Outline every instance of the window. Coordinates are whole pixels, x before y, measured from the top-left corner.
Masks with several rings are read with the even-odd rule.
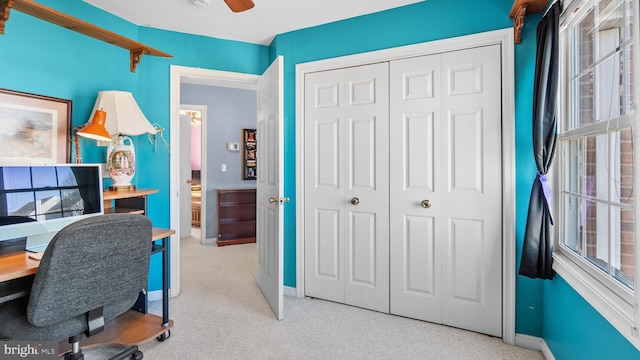
[[[564,278],[633,343],[640,349],[640,340],[632,329],[639,325],[638,310],[635,304],[640,303],[637,289],[636,268],[640,267],[638,234],[635,225],[639,217],[635,209],[635,197],[639,182],[633,170],[639,155],[633,140],[638,122],[637,96],[640,80],[637,61],[633,56],[637,53],[638,25],[637,20],[638,0],[565,0],[565,9],[561,18],[560,39],[560,95],[559,129],[556,162],[553,175],[558,223],[556,227],[557,242],[554,268]]]

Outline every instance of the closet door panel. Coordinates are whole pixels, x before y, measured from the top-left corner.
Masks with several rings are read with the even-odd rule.
[[[389,170],[389,146],[388,63],[381,63],[344,69],[344,82],[348,91],[344,109],[345,117],[348,121],[345,146],[347,150],[345,168],[347,186],[344,201],[347,217],[345,234],[348,244],[345,249],[345,267],[349,272],[345,287],[345,303],[382,312],[389,312]]]
[[[342,98],[344,90],[341,70],[309,74],[305,77],[305,140],[306,146],[304,168],[305,180],[305,295],[344,303],[344,284],[345,278],[344,255],[344,193],[345,189],[344,172],[344,138],[345,120],[342,108]]]
[[[441,209],[441,158],[440,59],[438,55],[392,61],[390,67],[390,233],[390,311],[394,314],[441,323],[441,221],[439,216]]]
[[[500,45],[487,46],[442,54],[443,87],[442,110],[444,114],[443,155],[445,169],[442,173],[444,183],[442,217],[444,223],[442,237],[444,245],[442,257],[443,323],[495,336],[502,336],[502,167],[501,144],[501,74]]]
[[[305,75],[305,97],[305,179],[305,295],[341,302],[388,313],[388,215],[388,64],[376,64],[353,68],[334,70]]]

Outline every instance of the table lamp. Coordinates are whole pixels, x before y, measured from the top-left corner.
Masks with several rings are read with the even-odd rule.
[[[80,155],[79,136],[95,140],[106,141],[111,141],[111,136],[105,127],[106,115],[105,111],[99,109],[95,111],[91,120],[81,127],[76,128],[75,137],[76,163],[82,163],[82,159]]]
[[[113,184],[108,189],[118,191],[134,190],[136,186],[130,183],[135,173],[135,151],[132,140],[126,135],[135,136],[147,133],[154,134],[158,131],[151,124],[142,112],[135,100],[131,92],[110,90],[99,92],[94,107],[92,115],[101,110],[106,111],[106,129],[111,136],[107,152],[107,169]]]

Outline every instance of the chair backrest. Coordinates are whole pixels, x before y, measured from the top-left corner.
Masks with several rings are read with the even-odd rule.
[[[31,324],[41,327],[49,326],[68,319],[73,318],[103,306],[105,322],[125,311],[135,303],[139,292],[147,286],[149,260],[152,244],[151,222],[144,215],[130,214],[105,214],[81,220],[65,227],[56,234],[45,251],[33,283],[27,310],[27,318]]]

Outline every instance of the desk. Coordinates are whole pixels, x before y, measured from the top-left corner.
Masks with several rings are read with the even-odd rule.
[[[168,331],[173,327],[173,321],[169,319],[168,310],[168,303],[169,299],[168,292],[168,240],[171,235],[175,234],[175,230],[160,228],[152,228],[152,253],[162,252],[162,277],[163,307],[162,322],[155,320],[157,316],[149,314],[142,314],[136,315],[134,311],[129,311],[114,320],[115,326],[109,327],[110,331],[101,336],[96,336],[86,339],[80,344],[101,343],[105,342],[101,338],[114,333],[118,334],[134,323],[139,325],[136,331],[125,331],[135,336],[115,337],[120,343],[133,345],[155,336],[161,341],[169,337]],[[27,251],[20,251],[14,253],[0,256],[0,282],[5,282],[36,274],[40,262],[29,258]],[[113,338],[107,342],[114,342]]]

